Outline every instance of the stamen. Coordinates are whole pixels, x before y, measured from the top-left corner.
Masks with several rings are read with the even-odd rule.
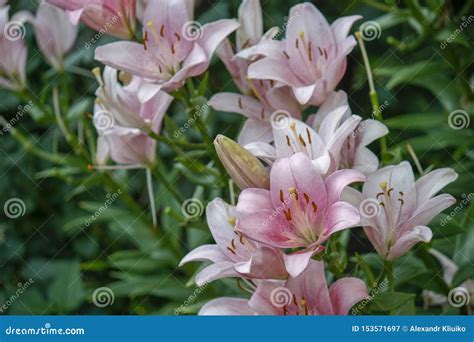
[[[175,33],[175,38],[176,36],[178,43],[181,39],[181,38],[179,34],[177,33]]]
[[[318,53],[319,51],[320,56],[323,56],[323,52],[319,46],[317,47],[318,49]]]
[[[299,50],[299,42],[297,37],[295,44],[297,50],[298,48]]]
[[[164,33],[165,27],[164,25],[161,25],[160,32],[160,36],[163,37],[164,37]]]
[[[230,225],[231,224],[233,226],[235,225],[236,221],[235,217],[229,217],[228,221]]]
[[[291,144],[290,139],[288,135],[286,135],[287,143],[288,146],[291,147]]]
[[[286,51],[283,51],[283,53],[287,59],[290,59],[290,57]]]
[[[147,50],[148,34],[148,32],[146,31],[144,31],[143,36],[143,41],[144,49]]]
[[[292,219],[291,209],[289,207],[287,211],[284,211],[286,219],[288,220],[286,221],[291,221]]]
[[[307,193],[303,193],[305,199],[307,203],[309,203],[309,199],[310,199],[308,194]]]
[[[304,297],[302,297],[302,300],[301,298],[300,303],[304,310],[304,314],[307,315],[309,315],[309,311],[307,305],[307,303]]]
[[[327,50],[324,48],[323,47],[324,56],[327,61],[328,57]]]
[[[147,24],[147,25],[153,36],[156,41],[160,40],[158,35],[155,27],[153,21],[149,21]]]
[[[290,188],[288,189],[290,190],[288,190],[290,194],[294,196],[295,199],[298,200],[298,194],[296,188],[292,187]]]
[[[171,44],[171,50],[172,54],[175,54],[176,53],[175,49],[174,44]]]
[[[312,140],[310,132],[307,127],[306,130],[306,131],[308,139],[309,144],[312,144]]]
[[[242,109],[243,109],[242,98],[239,97],[238,102],[239,108]]]
[[[264,119],[264,110],[265,110],[262,106],[261,114],[261,118]]]
[[[231,241],[231,245],[232,249],[236,250],[235,249],[236,247],[235,246],[235,242],[233,238]]]
[[[104,85],[103,79],[102,78],[101,71],[99,67],[94,67],[96,68],[92,69],[92,73],[93,73],[100,86],[103,87]]]
[[[280,200],[283,204],[284,200],[284,194],[282,189],[280,189]]]
[[[308,45],[308,56],[310,61],[312,61],[312,51],[311,42],[309,42]]]
[[[229,247],[227,247],[228,250],[235,255],[236,255],[236,252],[232,249]]]
[[[313,212],[316,213],[318,208],[314,201],[312,201],[312,204]]]
[[[302,137],[300,133],[299,135],[299,140],[302,146],[303,145],[305,148],[306,146],[306,144],[303,138]]]

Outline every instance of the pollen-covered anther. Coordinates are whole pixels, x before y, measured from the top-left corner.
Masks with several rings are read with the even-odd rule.
[[[288,191],[292,197],[296,200],[298,200],[298,193],[296,189],[297,188],[291,187],[288,190]]]
[[[92,72],[101,87],[105,86],[102,78],[101,71],[99,67],[96,67],[92,69]]]
[[[291,221],[292,219],[292,215],[291,210],[289,207],[288,209],[284,211],[286,219],[288,220],[286,221]]]
[[[300,136],[298,136],[300,144],[304,147],[306,147],[306,143],[303,138],[301,134],[298,135]]]

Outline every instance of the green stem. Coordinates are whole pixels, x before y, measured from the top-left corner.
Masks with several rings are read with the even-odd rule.
[[[163,135],[160,135],[152,131],[151,131],[147,134],[153,139],[165,143],[172,148],[177,148],[187,150],[203,150],[207,148],[207,145],[203,143],[192,143],[174,140],[167,137]],[[184,153],[183,151],[180,152]]]
[[[157,228],[157,220],[155,203],[155,199],[153,186],[152,177],[152,172],[150,167],[146,167],[146,171],[147,189],[149,198],[150,208],[150,209],[152,216],[153,229],[156,230]]]
[[[157,164],[164,165],[162,161],[158,155],[154,158],[156,158],[156,162],[152,167],[151,165],[151,169],[153,173],[158,179],[162,185],[164,189],[168,192],[176,199],[178,203],[182,203],[184,202],[184,198],[176,191],[172,185],[167,179],[164,174],[162,174],[157,165]]]
[[[391,261],[385,260],[384,261],[384,267],[386,275],[386,278],[388,282],[389,288],[388,292],[394,292],[395,290],[394,278],[393,273],[393,266]]]
[[[383,122],[383,117],[381,111],[377,92],[376,92],[374,84],[372,71],[370,65],[367,52],[365,46],[364,41],[360,32],[356,32],[355,35],[358,41],[364,63],[366,69],[369,87],[369,94],[372,105],[373,115],[378,121]],[[387,161],[388,156],[387,153],[387,145],[386,136],[380,137],[380,144],[382,157],[384,162]]]

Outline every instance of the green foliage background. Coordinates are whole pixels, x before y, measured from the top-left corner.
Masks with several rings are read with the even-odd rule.
[[[86,162],[71,152],[53,118],[44,112],[51,108],[51,93],[54,86],[60,87],[62,105],[69,110],[64,116],[71,127],[84,127],[89,148],[93,147],[95,133],[88,113],[92,111],[96,81],[91,77],[70,72],[61,77],[49,68],[35,45],[32,28],[28,26],[28,83],[34,105],[31,111],[21,117],[9,134],[0,135],[0,204],[15,196],[26,203],[26,215],[16,219],[2,218],[0,225],[0,304],[8,300],[21,284],[31,278],[35,282],[6,310],[9,314],[173,314],[181,307],[180,313],[196,313],[200,306],[209,299],[224,295],[245,296],[234,280],[215,281],[197,293],[192,278],[199,265],[176,266],[187,251],[211,240],[204,216],[196,220],[188,220],[181,214],[180,205],[156,180],[156,203],[159,210],[160,231],[151,229],[143,171],[103,173],[88,171]],[[459,130],[452,129],[448,124],[448,114],[459,109],[473,115],[473,23],[443,49],[440,45],[460,27],[461,23],[474,14],[473,1],[436,0],[422,1],[341,0],[337,1],[313,1],[331,22],[341,15],[362,14],[365,21],[376,20],[382,29],[380,37],[366,43],[381,103],[387,104],[383,112],[384,122],[391,130],[388,141],[392,164],[412,159],[405,146],[411,145],[425,170],[441,167],[452,167],[460,174],[459,179],[445,190],[461,200],[473,192],[474,146],[472,125]],[[387,297],[382,294],[363,313],[420,314],[442,313],[451,314],[465,313],[464,309],[423,308],[422,289],[442,290],[417,253],[409,253],[395,263],[398,296]],[[217,196],[229,200],[226,180],[219,180],[214,173],[218,168],[208,166],[208,156],[193,155],[198,161],[189,166],[183,156],[177,156],[164,144],[159,144],[159,153],[163,163],[159,166],[184,198],[199,197],[205,204]],[[430,225],[435,235],[431,245],[454,259],[460,268],[453,287],[473,276],[474,250],[474,204],[470,203],[461,208],[447,225],[439,224],[444,215]],[[359,228],[330,243],[342,245],[344,251],[331,256],[333,270],[366,278],[368,265],[376,274],[382,264]],[[358,46],[348,58],[348,70],[339,88],[349,93],[352,111],[367,119],[372,115],[366,76]],[[201,23],[236,16],[240,1],[202,1],[197,1],[196,16]],[[84,45],[96,34],[83,26],[75,48],[67,60],[68,70],[88,69],[101,65],[93,60],[93,48],[87,50]],[[197,84],[205,82],[206,98],[217,92],[236,90],[220,60],[214,59],[207,82],[203,76]],[[211,112],[206,117],[212,136],[221,133],[235,138],[243,119],[236,114]],[[299,2],[284,0],[262,0],[266,28],[283,25],[290,7]],[[0,89],[0,112],[9,121],[31,99]],[[93,290],[106,286],[113,290],[116,299],[111,306],[100,308],[91,303]],[[175,103],[165,124],[168,133],[185,123],[189,114]],[[124,193],[89,227],[84,223],[119,189]],[[11,1],[13,11],[36,8],[32,1]],[[189,128],[184,137],[189,141],[200,141],[198,131]],[[98,45],[113,40],[104,35]],[[436,273],[440,266],[431,260]]]

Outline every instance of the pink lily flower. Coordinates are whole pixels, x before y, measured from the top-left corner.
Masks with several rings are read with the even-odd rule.
[[[213,263],[206,267],[196,275],[195,280],[198,286],[221,278],[232,277],[259,279],[271,278],[276,279],[286,279],[288,275],[283,264],[282,253],[278,250],[271,247],[262,245],[248,239],[235,230],[235,223],[239,216],[244,214],[236,211],[236,209],[218,198],[209,203],[206,210],[207,221],[213,237],[217,244],[210,244],[201,246],[192,251],[185,256],[180,263],[180,266],[192,261],[209,261]]]
[[[347,56],[356,44],[354,37],[347,36],[352,25],[361,16],[352,16],[339,18],[330,26],[325,18],[312,3],[302,3],[291,8],[289,16],[289,24],[286,29],[285,40],[262,44],[254,51],[265,58],[255,62],[249,67],[248,76],[253,79],[271,79],[291,87],[293,95],[301,105],[311,104],[318,106],[323,102],[328,94],[333,91],[344,75],[347,64]]]
[[[255,142],[245,145],[245,148],[255,155],[270,164],[277,158],[288,157],[295,153],[302,152],[308,156],[322,174],[332,173],[339,168],[340,161],[342,157],[348,155],[345,150],[349,148],[347,142],[350,137],[354,134],[354,131],[361,121],[359,116],[350,114],[350,109],[347,103],[347,96],[345,103],[342,101],[336,101],[336,93],[332,93],[320,108],[317,113],[309,118],[308,123],[312,123],[312,127],[296,119],[287,118],[286,123],[280,126],[275,122],[272,127],[274,146],[260,142]],[[364,147],[363,144],[357,144],[357,151]]]
[[[250,300],[235,298],[220,298],[210,301],[201,308],[199,315],[327,315],[347,315],[352,306],[368,296],[367,287],[361,279],[350,277],[341,278],[328,287],[322,262],[311,260],[306,270],[297,277],[290,278],[284,283],[272,281],[260,281]]]
[[[237,29],[238,23],[234,20],[223,19],[201,26],[197,23],[192,21],[192,2],[181,0],[172,1],[164,0],[149,1],[145,11],[144,22],[144,44],[126,41],[115,42],[96,49],[95,58],[105,64],[144,78],[151,83],[142,86],[140,90],[140,97],[142,101],[146,101],[161,89],[165,91],[173,91],[181,87],[187,78],[197,76],[205,72],[209,65],[212,55],[217,47],[229,34]]]
[[[240,25],[236,32],[236,46],[235,51],[229,39],[224,40],[218,47],[216,51],[217,56],[221,59],[232,76],[234,80],[234,82],[243,94],[250,95],[253,90],[250,81],[247,77],[247,70],[252,61],[251,58],[239,56],[239,53],[256,45],[261,42],[271,39],[276,33],[279,28],[273,28],[263,35],[263,22],[261,5],[259,0],[243,0],[238,11],[238,20]]]
[[[96,160],[99,165],[104,165],[109,157],[118,164],[135,164],[143,166],[154,161],[156,151],[156,141],[148,137],[148,132],[152,131],[158,134],[161,128],[162,121],[165,113],[174,98],[161,91],[148,101],[142,104],[138,99],[137,91],[142,81],[138,78],[134,77],[128,85],[124,86],[117,81],[117,70],[106,67],[102,78],[98,69],[93,70],[99,80],[100,86],[96,93],[97,98],[94,110],[94,123],[99,135]]]
[[[70,23],[64,11],[43,1],[38,8],[35,17],[28,12],[21,12],[23,21],[28,21],[34,26],[36,40],[41,51],[51,66],[60,71],[63,69],[63,58],[66,53],[70,51],[77,38],[78,28]]]
[[[24,28],[20,20],[15,15],[9,21],[9,6],[6,6],[0,9],[0,86],[13,91],[20,91],[25,87],[26,81],[26,76],[25,72],[27,55],[27,47],[23,39],[24,33]]]
[[[367,148],[366,146],[385,135],[389,132],[387,127],[379,121],[373,119],[369,119],[362,121],[360,117],[355,115],[351,115],[351,110],[349,106],[347,95],[344,91],[340,91],[330,93],[315,115],[310,116],[307,123],[317,131],[324,142],[327,145],[333,159],[332,164],[332,169],[355,169],[367,175],[374,172],[378,169],[379,161],[376,155]],[[342,107],[346,108],[345,112],[337,109]]]
[[[277,248],[288,249],[300,249],[284,256],[285,265],[289,274],[295,277],[304,270],[312,256],[323,249],[322,245],[332,234],[360,223],[360,218],[357,209],[350,204],[339,199],[344,188],[351,183],[365,181],[365,177],[357,171],[351,170],[341,170],[331,174],[324,180],[310,159],[302,153],[298,153],[288,158],[278,159],[272,167],[270,177],[270,190],[260,189],[244,189],[240,195],[237,207],[238,212],[244,209],[245,213],[237,221],[237,230],[251,239]]]
[[[361,193],[351,188],[346,188],[344,198],[359,207],[365,233],[378,253],[387,260],[392,260],[401,256],[419,242],[430,242],[432,235],[431,229],[426,226],[435,216],[453,204],[455,200],[451,195],[445,194],[433,196],[448,184],[456,180],[458,176],[451,168],[437,169],[423,176],[415,182],[413,171],[408,162],[403,162],[398,165],[385,167],[368,176],[368,180],[364,185]]]
[[[126,39],[131,38],[135,35],[136,15],[136,5],[135,0],[46,0],[51,4],[65,10],[69,17],[70,22],[75,26],[81,21],[87,26],[98,32],[104,32],[110,35]]]
[[[254,82],[250,80],[248,84],[252,87],[254,97],[251,96],[225,92],[212,96],[208,103],[213,109],[221,111],[241,114],[247,118],[238,137],[238,142],[242,145],[246,145],[255,142],[259,142],[268,143],[273,141],[272,124],[271,125],[272,114],[281,115],[285,120],[291,117],[301,118],[301,109],[298,103],[292,100],[289,87],[275,87],[274,81],[264,81]]]

